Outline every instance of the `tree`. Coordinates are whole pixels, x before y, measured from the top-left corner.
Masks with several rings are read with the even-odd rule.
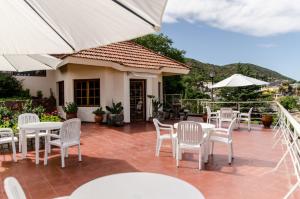
[[[146,36],[135,39],[134,42],[138,43],[139,44],[160,54],[175,60],[182,63],[185,63],[185,51],[177,49],[178,48],[173,47],[173,42],[168,36],[161,34],[151,34]],[[184,90],[184,88],[181,81],[182,77],[178,75],[174,76],[167,76],[163,78],[164,84],[164,93],[171,94],[178,93],[182,93]]]
[[[16,79],[16,78],[9,74],[4,73],[0,73],[0,98],[6,98],[20,96],[23,92],[22,87],[22,83]]]
[[[185,63],[185,59],[184,54],[185,56],[185,51],[177,49],[178,48],[173,47],[173,42],[168,36],[161,34],[152,34],[142,37],[138,38],[134,40],[137,43],[160,54],[168,57],[177,61],[182,62],[180,63]]]

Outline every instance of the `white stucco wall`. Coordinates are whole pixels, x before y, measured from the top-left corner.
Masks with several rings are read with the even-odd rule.
[[[16,76],[17,79],[22,82],[23,88],[29,89],[32,96],[36,96],[37,95],[37,91],[42,91],[44,97],[49,97],[50,95],[50,87],[54,93],[55,91],[55,77],[56,71],[46,71],[46,77],[27,76]]]
[[[24,88],[30,89],[32,95],[36,95],[37,90],[41,90],[47,98],[50,94],[50,87],[54,92],[56,99],[58,99],[58,93],[57,82],[64,81],[65,103],[72,102],[74,101],[74,80],[79,79],[100,79],[100,103],[103,108],[106,106],[110,106],[113,100],[117,102],[121,101],[124,107],[124,122],[130,122],[130,79],[146,79],[146,95],[154,95],[158,98],[158,81],[162,82],[162,75],[148,76],[144,71],[142,77],[136,76],[131,73],[116,70],[111,68],[98,66],[92,66],[73,64],[68,64],[55,71],[47,71],[47,77],[22,77]],[[78,116],[82,121],[93,122],[95,116],[91,113],[98,107],[79,107]],[[147,97],[146,111],[148,119],[150,111],[148,107],[150,103],[149,99]],[[58,110],[63,117],[66,117],[61,107],[58,106]]]

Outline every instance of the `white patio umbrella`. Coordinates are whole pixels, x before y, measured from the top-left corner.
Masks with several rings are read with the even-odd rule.
[[[46,55],[3,55],[1,56],[0,57],[0,71],[15,71],[20,72],[38,70],[51,70],[56,69],[56,67],[63,61],[52,56]]]
[[[151,33],[159,31],[161,24],[164,11],[166,6],[167,0],[6,0],[0,2],[0,55],[15,54],[57,54],[72,53],[80,50],[132,39],[138,37]]]
[[[267,85],[270,83],[253,78],[239,74],[235,74],[230,77],[219,82],[213,85],[211,88],[215,88],[230,87],[242,87],[254,85],[262,86],[263,85]]]

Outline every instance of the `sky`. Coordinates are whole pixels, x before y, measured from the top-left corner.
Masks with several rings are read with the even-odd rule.
[[[186,51],[186,56],[208,63],[222,65],[239,62],[256,64],[271,69],[300,81],[300,0],[194,0],[169,0],[163,20],[163,26],[161,31],[172,39],[175,47]]]

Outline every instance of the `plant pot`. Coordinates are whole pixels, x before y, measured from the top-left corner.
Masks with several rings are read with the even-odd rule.
[[[103,119],[103,115],[95,115],[95,123],[100,124],[102,123]]]
[[[264,126],[264,128],[270,128],[273,122],[273,116],[271,115],[263,115],[261,119],[262,122]]]
[[[109,114],[108,117],[108,124],[110,125],[119,126],[123,126],[124,122],[124,115],[122,114]]]
[[[77,118],[77,112],[75,113],[66,113],[66,118],[67,120],[75,118]]]
[[[207,114],[205,114],[202,116],[203,122],[205,122],[206,124],[207,120],[207,116],[208,118]]]

